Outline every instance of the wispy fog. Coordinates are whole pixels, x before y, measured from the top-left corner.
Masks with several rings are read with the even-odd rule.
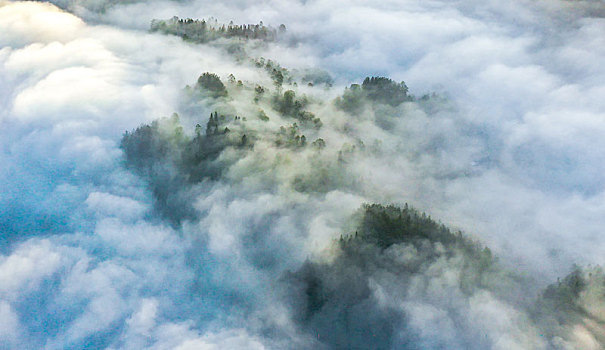
[[[604,254],[605,172],[605,6],[602,1],[335,1],[72,1],[40,2],[0,1],[0,349],[444,349],[601,349],[605,344]],[[207,40],[195,39],[177,30],[149,29],[153,19],[177,26],[172,17],[201,19],[220,25],[263,23],[261,40],[251,27],[232,37],[219,33]]]

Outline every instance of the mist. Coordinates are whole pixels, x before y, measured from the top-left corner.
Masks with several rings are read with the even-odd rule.
[[[469,1],[447,2],[307,2],[107,1],[0,2],[0,333],[0,348],[13,349],[215,349],[363,349],[599,349],[605,345],[603,282],[603,148],[603,118],[605,9],[600,1],[514,1],[506,4]],[[153,26],[151,20],[166,20],[167,26],[180,26],[172,17],[217,21],[206,40]],[[220,25],[254,24],[221,35]]]

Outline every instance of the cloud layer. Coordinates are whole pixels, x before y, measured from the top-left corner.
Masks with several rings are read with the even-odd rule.
[[[572,264],[603,264],[602,213],[605,207],[602,133],[605,108],[603,101],[603,3],[596,1],[518,1],[506,4],[470,1],[440,2],[236,2],[229,4],[204,1],[55,1],[68,13],[46,2],[0,2],[0,218],[0,348],[151,348],[155,349],[343,347],[336,331],[332,340],[318,339],[315,332],[338,320],[342,299],[315,320],[301,322],[288,298],[287,273],[303,274],[313,268],[337,290],[357,290],[339,279],[344,275],[359,278],[369,299],[350,307],[378,327],[403,318],[406,326],[383,332],[381,346],[434,349],[447,344],[455,348],[599,348],[598,321],[602,319],[599,278],[584,276],[586,283],[574,296],[574,305],[594,311],[594,318],[583,318],[569,311],[560,330],[551,325],[556,315],[535,316],[528,303],[507,299],[487,287],[469,295],[458,290],[464,255],[430,260],[403,286],[392,266],[408,266],[419,253],[415,245],[399,245],[381,253],[369,248],[353,263],[340,255],[332,240],[355,229],[351,217],[364,202],[412,204],[482,241],[500,257],[501,271],[516,270],[531,282],[517,282],[535,299],[539,290],[570,271]],[[151,19],[175,16],[199,18],[213,16],[224,22],[287,24],[289,40],[261,46],[245,45],[248,56],[270,58],[290,68],[320,67],[334,75],[335,87],[329,90],[319,86],[294,88],[298,97],[308,95],[308,110],[323,119],[321,129],[300,125],[309,143],[321,137],[328,143],[324,151],[275,147],[275,131],[293,122],[272,109],[269,95],[254,105],[252,93],[227,84],[231,100],[196,99],[183,89],[204,72],[214,72],[226,82],[230,73],[252,89],[258,83],[273,91],[270,75],[247,62],[240,62],[220,45],[198,45],[147,31]],[[124,132],[177,111],[186,136],[193,137],[196,122],[204,125],[214,110],[248,117],[246,122],[229,124],[233,135],[259,136],[252,151],[237,145],[220,154],[220,164],[230,164],[220,179],[189,182],[171,154],[146,175],[136,171],[119,145]],[[440,98],[395,106],[365,104],[361,113],[349,113],[332,104],[332,99],[367,75],[386,75],[405,82],[417,97],[437,90]],[[543,305],[558,299],[575,280],[565,280],[544,296]],[[269,115],[268,123],[255,119],[259,106]],[[376,269],[366,269],[363,260],[378,261]],[[173,126],[162,125],[164,135],[171,135]],[[168,195],[165,209],[157,193]]]

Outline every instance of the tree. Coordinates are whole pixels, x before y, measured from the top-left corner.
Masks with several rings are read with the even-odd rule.
[[[218,133],[219,122],[218,117],[218,112],[213,112],[215,113],[211,113],[210,117],[208,123],[207,121],[206,134],[207,136],[214,135]]]
[[[411,99],[408,95],[408,88],[404,82],[398,83],[386,77],[366,77],[362,84],[362,89],[368,99],[377,102],[388,104],[394,106],[396,106]]]
[[[346,88],[344,93],[342,97],[337,98],[335,101],[336,106],[341,109],[350,113],[359,113],[363,106],[365,96],[359,84],[353,84],[348,88]]]
[[[282,85],[283,85],[284,77],[281,71],[282,70],[276,69],[274,68],[272,71],[272,78],[277,89],[281,89]]]
[[[224,97],[228,95],[227,91],[224,85],[220,79],[217,74],[206,72],[201,75],[198,79],[197,83],[197,87],[208,92],[211,96],[216,98],[220,97]]]

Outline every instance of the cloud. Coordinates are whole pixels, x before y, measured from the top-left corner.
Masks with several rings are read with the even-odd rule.
[[[38,287],[40,282],[57,272],[63,266],[62,262],[63,258],[60,252],[56,251],[49,241],[41,241],[39,242],[30,242],[20,247],[7,257],[3,257],[0,267],[0,278],[2,281],[2,293],[4,298],[10,299],[14,299],[18,297],[19,291],[34,289]]]
[[[284,277],[311,263],[329,271],[319,277],[338,285],[340,267],[360,285],[339,284],[344,294],[359,289],[368,297],[350,307],[361,328],[374,324],[381,346],[437,348],[446,344],[460,348],[547,348],[552,345],[589,348],[603,342],[590,318],[555,329],[532,319],[525,302],[503,296],[501,287],[463,294],[458,285],[463,278],[461,260],[446,258],[429,263],[404,286],[390,267],[421,262],[422,250],[402,245],[371,255],[367,265],[389,263],[379,268],[340,266],[333,240],[357,227],[352,216],[363,202],[411,203],[491,246],[504,267],[535,278],[529,282],[519,282],[533,298],[542,287],[567,273],[572,263],[603,264],[603,193],[601,137],[603,105],[602,35],[602,4],[594,1],[466,2],[288,2],[128,1],[55,1],[70,14],[44,2],[4,2],[0,3],[0,95],[0,242],[0,339],[14,348],[100,347],[105,348],[285,348],[338,347],[334,341],[346,333],[337,306],[307,329],[296,317],[297,304],[283,299]],[[326,149],[276,147],[273,141],[281,126],[291,126],[294,120],[275,111],[269,95],[257,105],[248,89],[259,83],[271,90],[271,78],[262,70],[228,55],[220,44],[198,45],[147,30],[151,19],[173,17],[217,17],[224,22],[287,24],[288,40],[269,45],[243,45],[248,55],[268,57],[291,69],[317,66],[334,74],[336,87],[286,87],[308,96],[307,110],[322,119],[322,129],[299,125],[309,144],[320,137],[326,141]],[[178,160],[183,149],[173,145],[167,158],[158,157],[150,176],[140,175],[119,146],[123,132],[178,111],[185,138],[193,138],[195,124],[204,125],[214,108],[247,118],[246,122],[228,124],[234,135],[218,159],[227,166],[219,178],[193,182]],[[417,98],[436,89],[441,97],[394,107],[366,102],[360,114],[349,114],[331,102],[350,84],[374,73],[405,81]],[[183,89],[205,71],[217,73],[225,83],[230,72],[243,81],[243,90],[227,84],[231,101],[191,100]],[[585,309],[602,310],[596,283],[590,282],[576,302]],[[238,146],[243,132],[257,141],[251,150]],[[543,328],[559,332],[546,341],[538,334]],[[268,114],[269,122],[256,119],[260,107]],[[347,341],[368,342],[359,333]],[[171,136],[170,126],[162,126],[163,137]]]
[[[89,194],[89,195],[85,202],[90,209],[104,216],[114,216],[122,218],[139,218],[148,210],[144,205],[133,199],[117,196],[108,193],[94,192]]]
[[[32,41],[36,41],[40,40],[45,42],[56,41],[60,42],[72,39],[77,37],[77,33],[84,28],[84,22],[78,18],[62,11],[51,5],[36,4],[29,2],[22,2],[12,3],[3,1],[0,13],[1,30],[12,35],[4,36],[0,43],[2,46],[13,45],[19,45],[23,40]]]
[[[12,309],[11,305],[8,302],[2,301],[0,303],[0,339],[5,346],[14,346],[18,344],[18,340],[21,335],[19,330],[20,326],[19,323],[18,316]]]

